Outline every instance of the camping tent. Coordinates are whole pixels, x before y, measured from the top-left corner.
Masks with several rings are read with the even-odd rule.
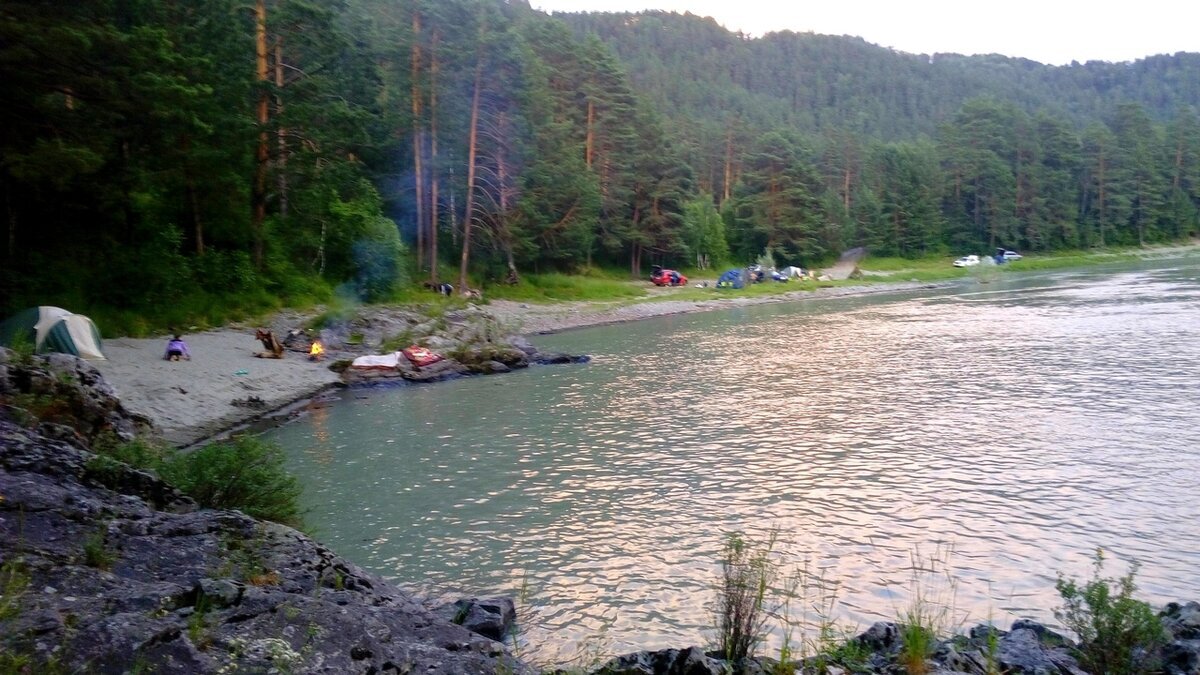
[[[731,288],[734,289],[740,289],[744,287],[744,278],[741,269],[735,268],[726,271],[720,276],[715,287],[721,289]]]
[[[26,309],[0,323],[0,345],[12,346],[22,342],[33,346],[35,353],[58,352],[72,354],[82,358],[99,360],[106,359],[101,349],[101,336],[95,324],[87,317],[56,307],[43,306]]]

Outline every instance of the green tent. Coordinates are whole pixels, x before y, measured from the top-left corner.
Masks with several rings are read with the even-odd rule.
[[[61,352],[87,359],[105,360],[101,347],[101,337],[97,328],[90,318],[56,307],[42,306],[26,309],[0,323],[0,345],[9,347],[21,343],[33,345],[35,353]]]

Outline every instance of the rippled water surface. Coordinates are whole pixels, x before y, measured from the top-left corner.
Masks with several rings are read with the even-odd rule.
[[[521,597],[527,655],[555,663],[585,651],[617,652],[703,643],[724,534],[735,530],[759,537],[778,527],[781,555],[837,591],[836,617],[852,628],[897,615],[909,601],[913,555],[941,560],[922,583],[953,602],[955,621],[1032,617],[1052,622],[1055,572],[1084,577],[1096,546],[1110,552],[1112,575],[1138,560],[1141,595],[1155,602],[1200,598],[1200,535],[1195,500],[1200,483],[1200,265],[1192,259],[1150,265],[1024,276],[923,292],[771,305],[665,318],[540,337],[540,347],[594,355],[591,364],[532,368],[522,372],[417,387],[357,390],[268,435],[288,448],[290,466],[301,478],[317,537],[345,556],[409,588],[446,595],[502,593]]]

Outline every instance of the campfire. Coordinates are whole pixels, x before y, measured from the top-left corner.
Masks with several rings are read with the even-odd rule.
[[[318,361],[322,359],[325,350],[319,341],[313,341],[309,351],[309,359],[313,361]]]

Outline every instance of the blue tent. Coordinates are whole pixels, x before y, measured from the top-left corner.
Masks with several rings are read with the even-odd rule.
[[[740,289],[744,288],[744,277],[741,269],[735,268],[726,271],[720,276],[716,284],[716,288],[721,289]]]

